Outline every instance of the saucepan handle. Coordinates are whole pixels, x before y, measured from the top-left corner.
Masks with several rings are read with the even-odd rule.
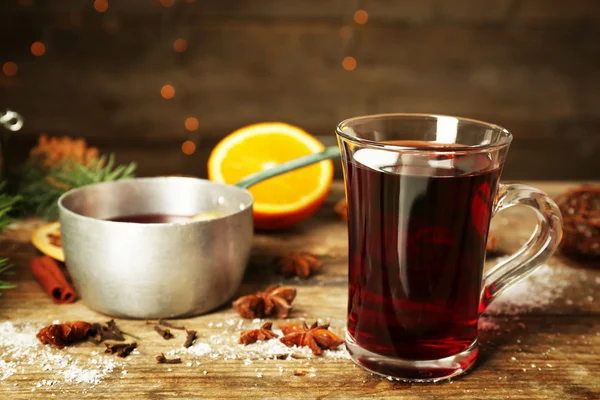
[[[480,313],[503,291],[526,277],[550,257],[557,248],[562,236],[562,217],[559,209],[555,202],[546,194],[530,186],[519,184],[500,184],[499,190],[494,208],[494,214],[504,209],[518,205],[524,205],[534,210],[537,217],[537,226],[528,241],[513,255],[491,268],[484,276],[480,308]]]
[[[321,161],[335,159],[341,156],[338,146],[331,146],[320,152],[312,154],[286,162],[260,172],[252,174],[238,182],[236,186],[246,189],[256,184],[268,179],[306,166],[314,164]]]

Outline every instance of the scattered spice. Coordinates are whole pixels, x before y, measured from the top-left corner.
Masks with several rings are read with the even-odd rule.
[[[158,364],[181,364],[182,362],[181,358],[174,358],[170,359],[166,358],[164,354],[162,352],[160,355],[156,356],[156,361],[157,359]]]
[[[92,351],[88,352],[85,348],[79,348],[75,351],[58,350],[52,346],[42,345],[36,336],[37,332],[44,327],[37,324],[5,321],[0,323],[0,387],[6,387],[13,386],[24,394],[27,390],[51,391],[60,397],[59,393],[71,389],[84,392],[103,382],[106,377],[113,374],[126,375],[126,360]],[[29,370],[43,371],[43,374],[29,374],[25,380],[24,372]],[[43,398],[51,397],[48,391]]]
[[[174,338],[174,336],[170,331],[169,329],[163,329],[159,326],[157,324],[154,328],[155,331],[166,340],[170,340],[170,339]]]
[[[302,326],[295,324],[286,324],[279,326],[285,336],[279,340],[288,347],[296,346],[301,347],[307,346],[312,350],[313,354],[318,355],[322,354],[323,349],[336,350],[344,341],[329,330],[329,324],[320,325],[316,322],[309,327],[303,322]]]
[[[278,335],[272,331],[272,322],[266,322],[258,329],[247,330],[241,333],[238,343],[246,345],[259,341],[263,341],[278,337]]]
[[[90,330],[88,334],[88,340],[93,343],[95,344],[99,344],[100,343],[104,340],[102,330],[103,328],[107,329],[107,328],[98,323],[95,323],[91,325]]]
[[[63,272],[55,260],[48,256],[40,256],[32,259],[30,263],[30,268],[34,276],[52,299],[55,303],[60,304],[72,303],[76,300],[76,295],[75,291],[71,285],[67,280]]]
[[[137,357],[120,358],[110,352],[105,354],[104,350],[86,345],[70,351],[58,350],[53,347],[40,344],[35,335],[43,326],[29,323],[0,322],[0,386],[17,384],[21,391],[33,389],[47,393],[51,391],[59,396],[65,389],[83,391],[101,389],[95,385],[129,379],[129,375],[126,369],[129,363],[135,361]],[[311,376],[312,369],[309,370],[314,360],[349,360],[350,356],[343,346],[333,350],[324,350],[321,356],[314,355],[309,347],[289,347],[278,340],[260,341],[248,346],[238,345],[240,330],[257,329],[266,321],[243,319],[237,316],[226,319],[207,323],[207,332],[203,335],[198,334],[198,339],[189,349],[177,344],[163,352],[166,358],[182,358],[182,364],[195,368],[200,374],[210,365],[211,360],[237,360],[241,362],[240,369],[247,371],[254,370],[262,360],[278,359],[279,374],[291,376],[294,368],[308,369]],[[37,378],[23,380],[23,368],[36,370],[40,368],[45,372]],[[333,330],[342,330],[346,323],[345,319],[335,319],[330,321]],[[273,328],[274,332],[281,337],[281,330]],[[178,367],[166,365],[165,369]],[[130,355],[139,354],[135,349]],[[123,344],[117,342],[107,341],[108,343]],[[53,383],[46,383],[42,378]],[[153,355],[161,354],[161,350]],[[122,332],[128,338],[128,333]],[[273,322],[275,328],[278,324]]]
[[[117,325],[113,318],[109,321],[108,321],[106,325],[111,333],[115,338],[115,340],[123,340],[125,339],[123,335],[123,333]]]
[[[259,292],[253,295],[249,295],[243,296],[236,300],[232,304],[233,308],[244,318],[254,319],[272,315],[276,318],[286,318],[289,314],[291,308],[291,304],[295,298],[296,294],[296,289],[288,287],[273,286],[268,288],[265,292]]]
[[[348,208],[346,199],[341,199],[335,204],[334,209],[334,210],[339,217],[343,220],[347,221],[348,219],[347,210]]]
[[[295,252],[285,256],[281,257],[277,259],[277,264],[281,273],[286,277],[295,276],[307,278],[312,274],[317,273],[322,268],[323,264],[316,256],[306,252]]]
[[[306,376],[308,373],[308,371],[299,369],[295,369],[294,372],[294,376]]]
[[[106,348],[105,353],[114,354],[116,353],[119,357],[125,358],[137,347],[137,343],[133,342],[134,343],[117,343],[113,344],[109,343],[105,343]]]
[[[586,257],[600,257],[600,186],[584,186],[569,190],[557,197],[556,201],[561,211],[563,218],[563,237],[561,243],[561,249],[567,254]]]
[[[91,327],[91,324],[81,321],[77,321],[73,322],[68,322],[60,324],[53,324],[41,329],[36,336],[42,344],[50,344],[56,348],[61,349],[69,345],[80,342],[85,340]]]
[[[99,323],[92,324],[89,334],[89,340],[94,343],[98,344],[105,340],[125,341],[124,334],[116,324],[115,320],[109,320],[105,326]]]
[[[341,359],[348,360],[350,356],[346,349],[342,346],[332,350],[324,350],[322,355],[316,356],[309,347],[290,347],[278,340],[259,341],[247,346],[238,344],[241,330],[258,329],[264,324],[264,320],[245,321],[240,318],[233,318],[219,323],[209,323],[207,328],[214,328],[214,332],[205,334],[205,340],[198,340],[191,348],[178,347],[164,352],[167,357],[179,357],[187,359],[192,362],[207,360],[242,360],[244,366],[252,365],[255,361],[260,360],[274,359],[294,362],[294,359],[302,360],[302,365],[296,363],[293,367],[309,369],[304,366],[312,359]],[[343,329],[347,321],[339,319],[330,321],[333,327],[337,329]],[[273,320],[273,332],[280,337],[284,334]]]
[[[183,346],[186,348],[188,348],[192,346],[197,338],[197,332],[194,330],[186,330],[187,335],[186,340]]]

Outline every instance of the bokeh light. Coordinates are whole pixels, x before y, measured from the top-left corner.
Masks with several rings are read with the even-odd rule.
[[[19,4],[22,6],[28,7],[26,6],[32,6],[33,4],[33,0],[19,0]]]
[[[166,99],[171,99],[173,98],[175,94],[175,90],[173,86],[168,84],[167,84],[162,87],[160,92],[162,97]]]
[[[352,71],[357,67],[357,63],[355,58],[351,56],[348,56],[343,59],[342,64],[343,69],[347,71]]]
[[[107,11],[108,7],[108,1],[106,0],[95,0],[93,5],[95,10],[99,12],[103,12]]]
[[[175,40],[173,45],[176,52],[185,52],[187,49],[187,42],[185,39],[179,38]]]
[[[18,68],[16,63],[12,62],[8,61],[10,62],[5,62],[2,69],[4,74],[8,76],[13,76],[17,74]]]
[[[340,28],[339,33],[340,37],[345,40],[349,40],[352,37],[353,33],[352,29],[350,26],[346,25]]]
[[[199,122],[196,118],[192,117],[190,117],[186,119],[184,124],[186,129],[189,131],[193,131],[197,130],[199,126]]]
[[[354,15],[354,21],[358,24],[362,25],[366,23],[368,20],[368,13],[364,10],[357,10]]]
[[[41,56],[45,53],[46,49],[44,44],[41,42],[37,41],[32,44],[30,49],[32,54],[36,56]]]
[[[189,140],[188,140],[184,142],[181,147],[183,153],[187,155],[191,155],[192,154],[196,151],[196,147],[195,143]]]
[[[160,0],[161,5],[166,8],[173,6],[175,1],[173,0]]]

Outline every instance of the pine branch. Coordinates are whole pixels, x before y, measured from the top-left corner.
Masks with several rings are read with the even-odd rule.
[[[20,196],[12,196],[6,193],[5,194],[6,182],[0,182],[0,234],[4,227],[10,224],[13,220],[10,214],[13,211],[15,206],[20,200]],[[0,258],[0,276],[11,273],[9,270],[12,266],[8,263],[8,259],[4,258]],[[0,280],[0,290],[13,288],[17,286],[3,280]]]
[[[109,157],[104,156],[87,165],[82,164],[72,160],[66,160],[54,165],[48,169],[41,168],[36,160],[32,160],[27,164],[23,173],[23,184],[20,191],[26,212],[33,213],[48,219],[53,219],[57,217],[58,211],[57,201],[60,196],[70,189],[96,183],[114,181],[133,178],[136,168],[136,164],[132,163],[115,167],[114,155],[112,153]]]
[[[6,186],[6,182],[0,182],[0,233],[4,227],[10,224],[13,220],[10,214],[14,209],[17,204],[21,200],[19,196],[13,196],[8,194],[4,192]]]
[[[8,271],[12,268],[12,265],[8,264],[8,259],[4,258],[0,258],[0,275],[12,274],[12,271]],[[2,280],[0,280],[0,290],[15,288],[17,286],[15,285],[10,283]]]

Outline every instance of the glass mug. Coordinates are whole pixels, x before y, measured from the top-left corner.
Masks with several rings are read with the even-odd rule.
[[[443,116],[411,114],[386,114],[352,118],[339,123],[336,131],[341,152],[348,210],[349,250],[349,287],[346,347],[356,363],[376,374],[414,381],[435,381],[462,374],[475,363],[478,353],[478,318],[488,304],[504,290],[529,274],[555,251],[562,234],[562,219],[558,208],[550,197],[537,189],[523,185],[498,183],[512,136],[506,129],[495,125],[468,119]],[[515,205],[526,205],[536,212],[538,225],[530,240],[514,255],[483,273],[490,220],[496,212]]]

